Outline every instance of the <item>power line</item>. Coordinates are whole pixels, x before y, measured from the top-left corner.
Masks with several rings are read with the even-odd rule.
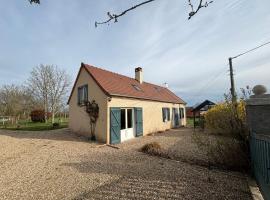
[[[234,59],[246,54],[256,50],[260,48],[269,44],[270,44],[270,40],[269,42],[267,42],[261,45],[249,50],[234,57],[231,58]]]
[[[225,70],[227,66],[225,67],[224,67],[219,70],[218,69],[218,73],[213,73],[213,77],[212,75],[210,79],[209,77],[209,79],[203,86],[199,88],[199,93],[198,93],[192,96],[198,97],[196,98],[200,98],[205,91],[205,90],[209,88],[209,86],[219,79],[221,75],[224,75]]]
[[[265,42],[265,43],[254,48],[244,52],[236,56],[232,57],[229,58],[230,72],[230,77],[231,85],[231,89],[230,87],[232,97],[232,101],[235,106],[235,111],[237,107],[237,99],[236,92],[235,88],[234,79],[233,69],[232,60],[239,57],[256,50],[260,48],[269,44],[270,44],[270,41],[267,42]]]

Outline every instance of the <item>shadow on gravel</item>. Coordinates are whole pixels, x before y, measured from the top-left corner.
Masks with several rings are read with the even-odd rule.
[[[100,174],[116,177],[120,177],[115,180],[106,184],[102,185],[95,189],[90,191],[85,191],[73,199],[159,199],[232,199],[241,199],[246,200],[250,199],[250,195],[249,190],[244,180],[238,177],[234,177],[224,173],[222,174],[210,171],[204,168],[200,168],[183,163],[179,163],[168,160],[152,157],[142,154],[131,155],[127,156],[125,152],[115,151],[115,155],[111,153],[106,155],[97,155],[92,158],[87,158],[88,160],[78,163],[66,163],[61,166],[73,167],[81,173],[93,174],[93,177],[98,176]]]
[[[94,199],[187,199],[188,195],[186,191],[186,186],[184,183],[174,182],[170,182],[155,180],[150,180],[142,179],[134,177],[122,177],[110,183],[101,186],[92,191],[84,192],[73,199],[73,200]]]

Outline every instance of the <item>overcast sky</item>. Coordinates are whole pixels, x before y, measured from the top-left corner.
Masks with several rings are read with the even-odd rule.
[[[86,63],[129,76],[134,77],[134,67],[142,66],[145,81],[161,85],[165,82],[169,83],[169,88],[191,105],[206,99],[217,101],[222,100],[222,95],[229,90],[228,57],[233,56],[270,40],[270,0],[215,0],[208,8],[202,9],[192,20],[187,20],[189,9],[186,0],[158,0],[137,9],[120,18],[118,23],[94,28],[94,22],[106,19],[107,11],[118,13],[127,8],[144,0],[42,0],[42,5],[30,5],[27,0],[0,0],[0,85],[7,84],[23,84],[33,67],[40,64],[53,64],[66,69],[74,81],[81,63]],[[240,88],[248,85],[265,84],[270,90],[270,45],[241,57],[233,61],[236,77],[236,87]]]

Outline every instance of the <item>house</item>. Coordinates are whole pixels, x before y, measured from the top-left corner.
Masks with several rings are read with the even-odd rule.
[[[143,70],[139,67],[135,69],[135,79],[82,63],[68,101],[69,107],[69,128],[74,132],[81,135],[90,136],[90,119],[85,110],[85,106],[84,102],[91,101],[95,101],[99,108],[99,113],[95,130],[96,139],[101,142],[113,144],[122,142],[132,138],[149,134],[155,132],[186,125],[185,110],[186,103],[167,88],[149,83],[143,81]]]
[[[193,118],[193,107],[186,107],[186,117],[189,118]]]
[[[202,102],[197,104],[194,106],[193,107],[192,111],[191,111],[195,117],[196,115],[197,117],[197,113],[200,117],[200,115],[204,115],[207,111],[215,105],[216,105],[215,103],[209,100],[206,100]]]

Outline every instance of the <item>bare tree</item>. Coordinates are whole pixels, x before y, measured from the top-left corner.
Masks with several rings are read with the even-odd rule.
[[[54,124],[55,116],[59,110],[63,103],[65,98],[71,82],[69,77],[65,71],[60,69],[56,66],[50,65],[41,65],[36,67],[32,69],[31,75],[28,81],[29,88],[32,92],[36,98],[42,100],[45,113],[51,112],[52,116],[52,122]],[[47,115],[46,118],[47,121]]]
[[[15,85],[5,85],[0,88],[0,115],[10,116],[14,117],[18,119],[23,115],[24,117],[26,116],[24,104],[24,93],[23,88]]]
[[[139,7],[152,2],[157,1],[155,0],[146,0],[129,8],[125,10],[118,14],[113,13],[112,15],[111,12],[107,12],[108,19],[100,22],[95,21],[95,27],[97,27],[99,25],[106,24],[110,24],[108,23],[113,22],[115,23],[119,21],[117,20],[128,12],[134,10]],[[194,15],[198,13],[198,12],[201,8],[205,8],[209,6],[209,4],[213,3],[213,1],[202,0],[198,0],[199,2],[197,6],[192,3],[192,0],[187,0],[189,7],[190,5],[191,11],[190,10],[189,15],[188,19],[191,19]],[[40,0],[28,0],[31,4],[33,3],[40,4]]]

